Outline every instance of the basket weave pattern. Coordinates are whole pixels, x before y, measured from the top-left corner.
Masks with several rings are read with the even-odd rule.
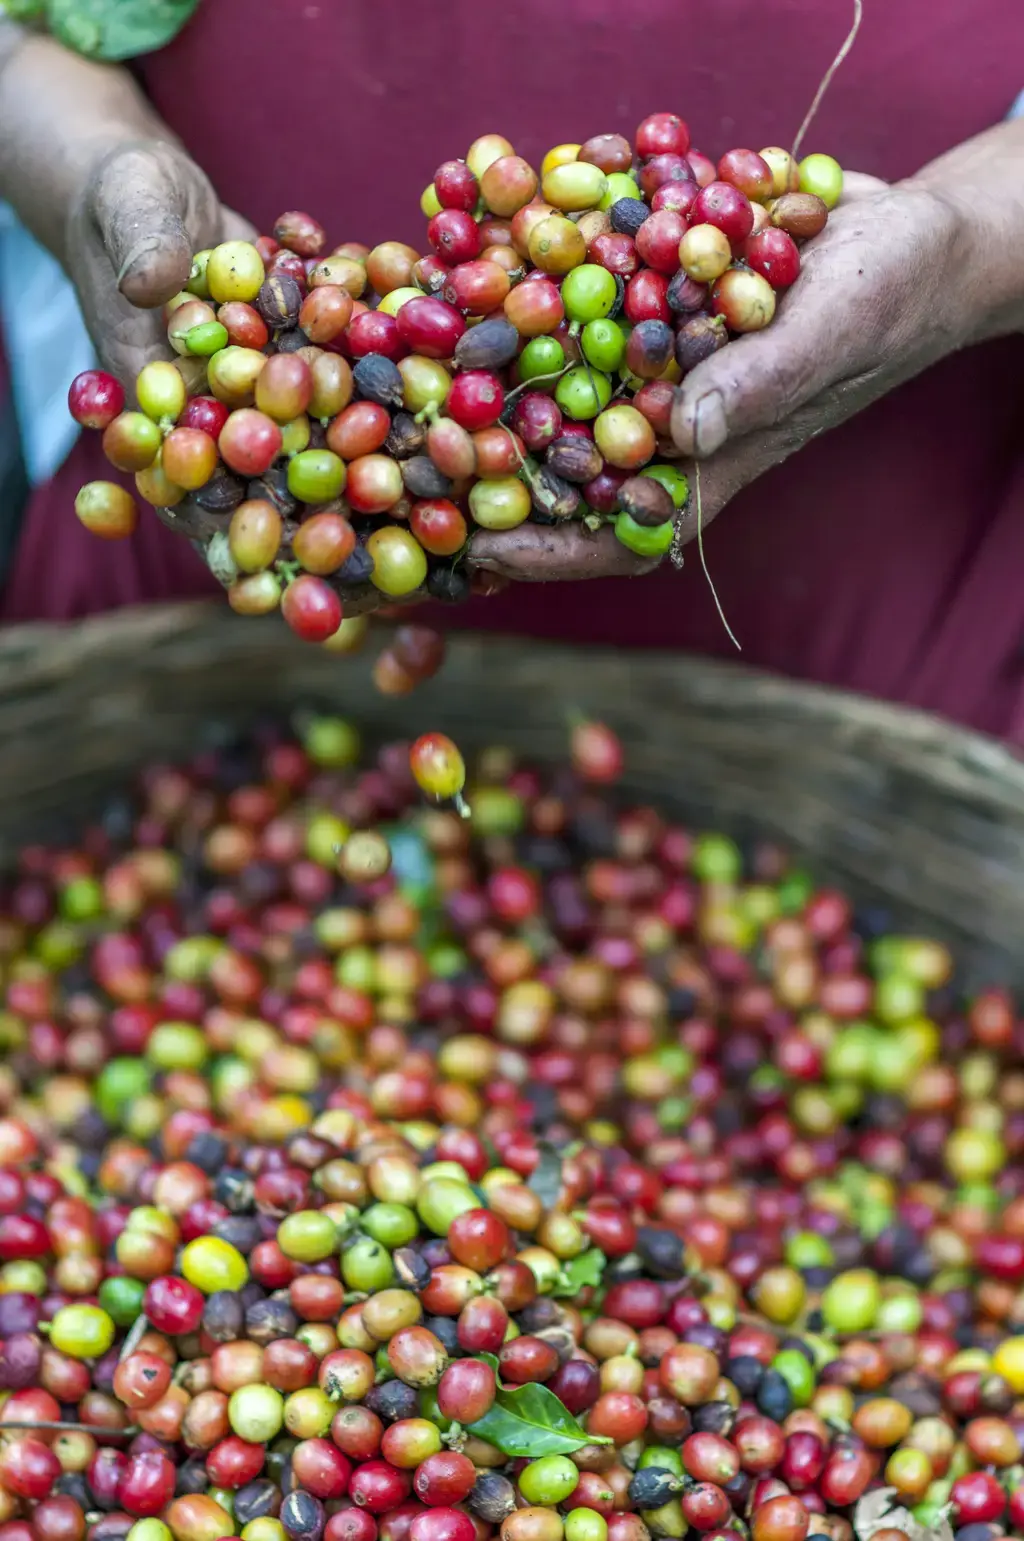
[[[627,791],[701,825],[780,839],[797,850],[824,880],[842,882],[859,900],[889,904],[900,929],[921,928],[954,944],[973,977],[1024,985],[1024,761],[994,742],[913,712],[692,657],[559,647],[510,639],[454,637],[441,676],[405,700],[380,697],[372,685],[367,657],[335,657],[294,640],[277,618],[242,620],[217,603],[130,610],[70,627],[17,627],[0,636],[0,865],[26,840],[63,836],[146,761],[187,758],[211,722],[239,725],[304,706],[328,707],[354,718],[373,739],[443,728],[468,750],[498,740],[543,761],[565,756],[567,715],[575,709],[604,719],[623,735],[627,748]]]

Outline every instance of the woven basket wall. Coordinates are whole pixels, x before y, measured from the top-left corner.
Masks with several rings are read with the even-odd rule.
[[[968,977],[1024,986],[1024,761],[991,741],[911,712],[690,657],[565,648],[508,639],[456,637],[441,677],[403,701],[379,697],[371,685],[367,657],[336,658],[293,640],[278,620],[238,620],[221,604],[135,610],[69,628],[25,627],[0,634],[0,866],[22,842],[65,835],[146,760],[185,758],[214,723],[240,724],[300,706],[327,705],[354,718],[372,738],[444,728],[467,749],[499,740],[547,761],[565,754],[567,714],[574,708],[601,717],[622,733],[628,746],[628,791],[702,825],[782,839],[799,851],[822,878],[843,883],[860,901],[887,904],[898,927],[924,929],[956,944]]]

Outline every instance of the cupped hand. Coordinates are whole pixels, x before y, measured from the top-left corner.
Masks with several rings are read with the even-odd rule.
[[[86,182],[69,216],[66,262],[77,289],[83,315],[103,365],[130,387],[144,363],[169,355],[159,309],[186,285],[194,253],[228,238],[252,239],[256,232],[239,215],[221,205],[207,177],[179,146],[165,140],[128,141],[103,156]]]
[[[956,209],[937,192],[912,182],[891,186],[869,177],[849,173],[842,203],[832,214],[824,231],[802,249],[802,272],[768,329],[738,339],[695,368],[678,389],[672,420],[673,436],[686,471],[700,461],[700,520],[705,527],[742,488],[815,437],[838,424],[968,340],[978,297],[961,292],[964,230]],[[626,551],[607,528],[594,536],[575,523],[558,528],[526,525],[505,535],[477,534],[470,560],[521,582],[639,574],[657,564]],[[679,525],[679,546],[695,539],[699,521],[692,495]]]

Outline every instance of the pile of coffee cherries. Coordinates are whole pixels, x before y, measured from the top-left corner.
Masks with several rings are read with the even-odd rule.
[[[453,603],[495,586],[495,578],[466,571],[472,532],[580,519],[592,532],[609,523],[620,543],[646,558],[668,553],[689,492],[669,427],[675,384],[733,337],[765,327],[800,270],[799,243],[820,233],[842,192],[842,171],[828,155],[796,161],[785,149],[731,150],[716,165],[691,147],[687,125],[672,113],[656,113],[640,124],[633,143],[615,133],[550,150],[537,173],[499,134],[484,135],[463,159],[443,163],[423,196],[428,253],[391,240],[371,249],[351,241],[330,249],[323,227],[306,213],[286,213],[256,244],[234,241],[197,254],[188,286],[165,309],[172,360],[147,364],[135,382],[136,410],[126,410],[122,385],[102,371],[88,371],[72,384],[69,407],[78,424],[102,431],[105,454],[170,526],[197,541],[240,614],[281,611],[290,627],[309,642],[327,642],[375,596],[398,602],[426,594]],[[136,527],[137,501],[119,481],[84,486],[75,502],[78,518],[97,535],[119,539]]]
[[[25,848],[0,898],[0,1541],[787,1541],[911,1541],[1024,1534],[1024,1027],[1002,991],[960,998],[945,947],[896,934],[764,843],[747,849],[613,799],[622,747],[600,723],[578,725],[567,765],[547,775],[496,749],[482,755],[470,774],[471,823],[419,791],[452,792],[466,772],[452,745],[435,737],[365,755],[350,723],[323,717],[150,771],[71,847]]]

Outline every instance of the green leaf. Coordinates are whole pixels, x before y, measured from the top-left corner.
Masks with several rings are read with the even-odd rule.
[[[554,1298],[575,1298],[581,1289],[588,1286],[597,1288],[602,1283],[604,1270],[607,1262],[605,1255],[597,1248],[591,1248],[572,1259],[562,1268],[559,1279],[551,1293]]]
[[[560,1196],[562,1185],[562,1157],[549,1143],[542,1141],[537,1143],[540,1153],[540,1159],[528,1181],[529,1188],[538,1196],[545,1208],[552,1208]]]
[[[467,1426],[468,1432],[488,1442],[508,1456],[534,1458],[548,1455],[569,1454],[590,1444],[603,1444],[611,1442],[601,1437],[588,1435],[551,1391],[540,1383],[529,1383],[515,1388],[499,1390],[493,1405],[482,1418]]]
[[[158,50],[177,36],[198,7],[199,0],[47,0],[48,25],[52,34],[75,52],[110,62],[124,61]]]
[[[5,16],[16,21],[29,22],[35,22],[41,17],[45,9],[45,0],[0,0],[0,16]]]

